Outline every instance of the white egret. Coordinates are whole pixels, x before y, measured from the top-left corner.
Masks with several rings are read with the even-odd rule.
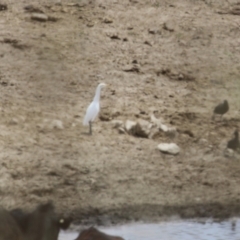
[[[105,83],[101,83],[97,86],[96,91],[94,98],[92,102],[88,107],[83,121],[83,125],[89,125],[89,133],[91,136],[92,132],[92,122],[94,121],[98,114],[100,110],[100,97],[101,89],[107,85]]]

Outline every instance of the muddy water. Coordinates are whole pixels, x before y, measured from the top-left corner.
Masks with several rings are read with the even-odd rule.
[[[232,220],[220,222],[214,222],[211,220],[198,222],[194,221],[177,221],[169,222],[151,223],[153,224],[145,223],[135,223],[117,226],[107,227],[99,227],[99,229],[109,234],[118,235],[122,237],[126,240],[240,240],[240,219],[235,219],[237,220]],[[76,239],[78,232],[61,232],[59,240],[72,240]]]

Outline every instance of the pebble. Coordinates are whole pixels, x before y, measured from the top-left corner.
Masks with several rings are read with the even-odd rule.
[[[139,66],[135,65],[134,66],[130,65],[126,65],[128,66],[125,66],[122,70],[126,72],[138,72],[136,73],[140,72],[140,70]]]
[[[128,133],[131,133],[134,127],[136,126],[137,122],[129,120],[128,119],[125,123],[125,128]]]
[[[168,153],[173,155],[177,155],[180,151],[180,149],[178,145],[174,143],[160,143],[157,147],[161,152]]]
[[[61,120],[53,120],[51,123],[51,128],[54,129],[64,129],[64,128],[63,124]]]
[[[113,128],[118,128],[123,127],[123,121],[121,120],[112,120],[111,122],[113,126]]]
[[[227,157],[233,157],[234,155],[234,150],[227,148],[224,152],[224,156]]]
[[[107,33],[106,31],[106,36],[110,38],[111,39],[116,39],[120,40],[122,38],[119,37],[119,33],[115,31],[108,31]]]
[[[169,129],[168,126],[167,126],[163,124],[162,124],[158,127],[164,132],[168,132]]]
[[[17,120],[19,119],[13,118],[12,118],[9,123],[12,125],[17,125],[19,121]]]
[[[163,125],[162,122],[162,120],[155,117],[154,113],[152,113],[150,117],[152,123],[155,125],[159,128]]]
[[[32,13],[31,19],[34,20],[44,22],[48,21],[48,16],[44,14],[40,13],[34,13],[33,15]]]
[[[91,22],[86,25],[88,27],[93,27],[94,25],[95,24]]]
[[[141,119],[140,118],[137,122],[137,124],[135,126],[134,135],[138,136],[139,137],[148,138],[149,134],[150,136],[151,127],[152,129],[152,124],[145,120]]]
[[[113,23],[113,20],[108,18],[106,18],[103,20],[103,24],[104,23],[108,24]]]
[[[127,120],[125,124],[125,128],[128,133],[134,136],[146,138],[148,138],[150,134],[153,124],[145,120],[141,119],[140,118],[137,122],[133,121]]]
[[[119,128],[118,129],[119,134],[125,134],[126,132],[124,128],[121,127]]]
[[[148,33],[152,34],[156,34],[157,32],[157,30],[155,29],[148,29]]]
[[[28,5],[24,7],[24,9],[26,12],[37,13],[44,13],[42,10],[37,7],[36,7],[32,5]]]
[[[208,143],[207,139],[202,138],[199,140],[199,144],[203,145],[207,145]]]
[[[168,132],[167,130],[166,135],[170,137],[170,138],[174,138],[178,135],[177,128],[175,127],[168,127]]]
[[[173,32],[174,30],[174,24],[171,22],[165,22],[163,25],[163,29],[169,31],[169,32]]]

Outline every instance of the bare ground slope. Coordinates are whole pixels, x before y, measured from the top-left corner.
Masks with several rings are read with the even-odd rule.
[[[1,111],[0,124],[0,194],[1,204],[8,208],[18,207],[31,208],[38,203],[53,200],[56,204],[58,211],[70,213],[77,219],[85,219],[90,216],[97,217],[107,215],[117,219],[134,219],[153,218],[164,215],[179,214],[184,217],[237,215],[240,211],[240,169],[239,154],[232,158],[223,157],[223,151],[235,128],[239,127],[240,101],[239,93],[240,87],[239,73],[240,67],[240,16],[229,13],[236,5],[237,1],[193,1],[189,0],[175,1],[96,0],[92,2],[74,1],[32,1],[33,8],[24,9],[29,3],[25,1],[6,0],[9,9],[0,11],[0,104]],[[121,120],[142,118],[148,119],[154,108],[165,122],[177,127],[179,134],[175,139],[169,139],[162,134],[153,139],[138,138],[124,134],[119,134],[110,121],[95,121],[93,137],[83,133],[89,130],[81,125],[86,108],[92,99],[97,83],[104,82],[109,85],[102,93],[102,112],[112,118]],[[230,109],[222,121],[211,122],[212,109],[223,99],[229,99]],[[156,148],[157,143],[175,141],[183,149],[178,156],[162,155]],[[30,11],[41,11],[50,17],[50,21],[42,22],[32,20]],[[59,123],[54,120],[60,120],[63,124],[63,129],[54,128]]]

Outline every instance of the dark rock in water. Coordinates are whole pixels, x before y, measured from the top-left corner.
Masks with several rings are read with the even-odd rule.
[[[100,231],[93,227],[90,227],[90,228],[83,230],[75,240],[124,240],[123,238],[116,236],[112,236],[104,233]]]

